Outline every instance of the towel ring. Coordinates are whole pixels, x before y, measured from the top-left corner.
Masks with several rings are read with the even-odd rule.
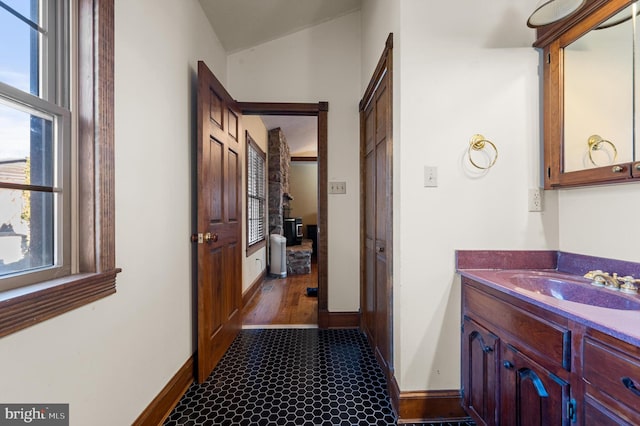
[[[588,140],[588,154],[590,162],[596,167],[601,166],[596,163],[592,157],[592,152],[602,149],[602,143],[609,144],[613,150],[614,155],[612,160],[610,164],[615,163],[618,154],[616,146],[611,141],[603,139],[600,135],[591,135]]]
[[[498,157],[498,150],[494,143],[486,139],[483,135],[479,134],[474,134],[469,143],[468,154],[470,163],[475,167],[479,169],[484,170],[488,169],[494,166]],[[494,152],[493,157],[489,165],[485,166],[481,166],[476,163],[472,157],[472,151],[480,151],[486,148],[487,144],[491,146]]]

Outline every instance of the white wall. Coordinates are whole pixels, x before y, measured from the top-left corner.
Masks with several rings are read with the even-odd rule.
[[[176,2],[169,0],[115,0],[115,39],[116,261],[123,271],[118,277],[117,294],[0,339],[0,400],[4,402],[70,402],[71,425],[130,425],[194,351],[192,311],[191,254],[191,149],[195,134],[194,83],[197,59],[205,59],[216,75],[224,82],[226,75],[226,56],[196,0]]]
[[[243,202],[243,216],[244,218],[242,230],[243,250],[243,282],[242,291],[245,292],[261,274],[267,268],[266,255],[266,246],[257,251],[250,256],[246,256],[247,209],[246,202],[246,167],[243,169],[243,180],[241,194]],[[268,135],[267,130],[261,118],[257,116],[246,115],[242,117],[242,124],[244,128],[251,136],[261,149],[266,153],[268,144]],[[265,170],[269,169],[265,162]],[[268,217],[266,222],[268,225]],[[268,191],[268,184],[266,186]]]
[[[243,101],[282,102],[329,102],[328,127],[328,180],[347,181],[347,195],[330,195],[328,202],[329,275],[328,280],[329,311],[357,311],[359,307],[359,236],[359,159],[359,130],[358,107],[360,83],[360,13],[356,12],[229,56],[228,61],[228,89],[236,99]]]
[[[622,184],[585,188],[569,189],[559,191],[559,219],[560,227],[559,248],[563,251],[635,262],[640,262],[640,252],[636,243],[640,240],[640,226],[638,226],[638,211],[640,211],[640,198],[638,194],[640,188],[637,183]]]
[[[291,162],[290,169],[290,192],[294,199],[289,203],[292,208],[291,215],[294,217],[301,217],[303,224],[303,230],[305,238],[307,237],[307,225],[318,223],[317,219],[318,205],[317,203],[318,195],[317,175],[318,171],[317,162],[298,161],[296,162]]]
[[[534,34],[524,24],[531,8],[530,1],[498,0],[488,5],[472,0],[438,3],[408,0],[400,4],[400,49],[393,52],[400,64],[401,91],[399,133],[394,139],[394,176],[401,184],[394,194],[394,251],[394,297],[398,299],[394,320],[403,324],[394,337],[396,375],[402,390],[457,389],[460,385],[460,282],[455,273],[454,249],[537,249],[556,248],[558,244],[557,209],[553,194],[547,197],[546,212],[530,214],[527,207],[527,189],[539,186],[538,55],[531,45]],[[476,133],[482,133],[497,145],[500,153],[495,167],[483,175],[474,171],[465,158],[469,138]],[[438,188],[423,188],[423,169],[425,165],[438,167]]]

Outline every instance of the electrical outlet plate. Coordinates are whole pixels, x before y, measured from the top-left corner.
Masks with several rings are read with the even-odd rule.
[[[528,208],[529,212],[539,212],[543,211],[543,190],[540,188],[530,188],[528,194]]]
[[[329,194],[346,194],[346,182],[342,182],[332,181],[334,182],[329,182]]]

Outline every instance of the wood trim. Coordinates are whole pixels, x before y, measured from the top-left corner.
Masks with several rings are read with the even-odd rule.
[[[248,187],[250,167],[249,164],[249,149],[250,147],[258,153],[264,162],[264,175],[263,175],[265,190],[265,207],[267,207],[268,202],[268,198],[267,194],[268,190],[267,172],[268,174],[267,155],[255,141],[248,130],[245,130],[245,154],[244,158],[245,162],[245,177],[244,181],[245,199],[244,213],[246,233],[245,237],[246,251],[246,257],[250,256],[262,248],[266,247],[266,241],[268,233],[268,224],[266,210],[263,219],[264,219],[265,233],[263,239],[253,244],[249,245],[249,233],[248,229],[249,215],[249,194]]]
[[[385,47],[373,73],[370,81],[359,104],[359,111],[364,111],[372,96],[382,75],[384,68],[391,69],[393,64],[390,54],[392,52],[393,44],[393,33],[390,33],[385,43]]]
[[[300,156],[292,156],[290,159],[291,162],[317,162],[318,158],[317,156],[304,156],[306,157]]]
[[[244,115],[281,115],[304,116],[318,116],[318,224],[318,252],[317,256],[318,262],[318,319],[320,328],[327,328],[329,323],[326,316],[328,309],[328,224],[328,114],[329,102],[307,103],[272,103],[250,102],[237,102],[238,106]]]
[[[120,269],[98,274],[82,274],[41,283],[34,285],[6,291],[0,294],[0,337],[2,337],[102,298],[115,293],[115,278]]]
[[[194,356],[192,355],[171,379],[154,399],[133,423],[134,426],[150,426],[161,425],[181,399],[194,381]]]
[[[242,294],[242,306],[243,310],[247,305],[261,287],[266,277],[267,272],[265,268],[261,273],[253,282],[246,291]]]
[[[318,313],[319,327],[322,328],[320,322],[321,312],[328,311],[328,249],[329,245],[328,232],[328,102],[319,102],[318,123],[318,217],[318,227],[317,231],[318,247],[317,259],[318,263]]]
[[[79,0],[78,5],[78,167],[79,273],[58,279],[0,293],[0,337],[4,336],[100,299],[114,293],[116,276],[121,270],[115,267],[114,126],[114,0]]]
[[[401,392],[394,375],[388,386],[393,408],[397,415],[399,424],[410,423],[444,422],[453,421],[467,421],[471,420],[462,407],[462,398],[459,390],[442,390]]]
[[[247,247],[246,252],[246,257],[248,257],[263,248],[266,247],[266,237],[262,240]]]
[[[586,2],[582,8],[567,18],[551,24],[541,27],[537,29],[537,39],[532,46],[539,48],[543,48],[547,46],[556,39],[562,36],[589,15],[599,8],[606,4],[611,2],[611,0],[591,0]],[[631,4],[632,0],[625,0],[618,6],[616,5],[617,9],[616,13]]]
[[[328,103],[324,102],[316,103],[280,103],[258,102],[237,102],[238,106],[242,113],[242,114],[255,115],[277,115],[300,116],[317,116],[326,103],[328,109]]]
[[[331,312],[324,310],[319,310],[318,315],[318,327],[328,329],[351,328],[358,328],[360,324],[360,312]]]
[[[79,186],[80,238],[79,256],[80,272],[101,272],[115,269],[115,208],[114,185],[115,178],[114,167],[114,0],[80,0],[79,4],[78,65],[79,98],[78,111],[79,133],[79,171],[78,182]]]

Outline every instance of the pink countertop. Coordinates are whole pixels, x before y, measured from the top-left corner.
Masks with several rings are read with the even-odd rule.
[[[570,319],[634,345],[640,346],[640,296],[623,294],[617,291],[591,286],[590,281],[581,276],[589,270],[611,268],[611,272],[618,272],[620,276],[635,273],[635,277],[640,279],[640,264],[558,252],[539,251],[458,251],[457,256],[458,272],[463,276],[482,284]],[[537,274],[551,279],[548,285],[553,288],[551,292],[547,287],[541,291],[535,288],[535,278],[527,279]],[[618,306],[625,309],[615,309],[601,306]],[[579,300],[584,303],[561,299],[564,295],[566,299]]]

